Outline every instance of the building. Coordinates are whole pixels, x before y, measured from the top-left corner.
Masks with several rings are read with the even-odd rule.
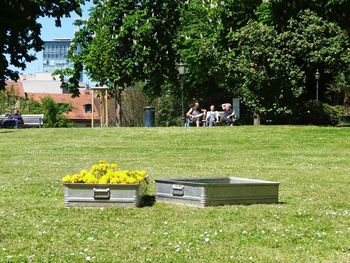
[[[77,124],[78,127],[91,127],[92,110],[91,99],[91,95],[89,91],[86,91],[81,93],[80,97],[72,98],[70,94],[59,94],[37,93],[28,93],[27,96],[30,99],[40,102],[43,98],[47,97],[51,97],[56,103],[63,104],[68,104],[72,105],[72,110],[64,115],[69,120]],[[100,113],[98,105],[99,105],[99,101],[96,99],[94,99],[94,117],[98,123],[100,117]]]
[[[45,97],[51,97],[56,103],[63,104],[69,104],[72,106],[72,110],[64,115],[69,120],[77,124],[78,127],[91,127],[92,109],[92,104],[93,102],[94,113],[93,115],[95,126],[100,126],[101,110],[101,101],[99,97],[94,97],[92,100],[92,95],[90,91],[85,88],[80,89],[80,96],[78,97],[72,98],[70,93],[53,92],[55,88],[59,89],[59,85],[55,87],[49,87],[53,83],[49,81],[27,80],[29,81],[22,80],[17,82],[9,81],[6,82],[6,90],[13,90],[15,96],[31,99],[40,102]],[[115,106],[113,98],[110,98],[108,110],[109,114],[108,122],[112,126],[115,122]],[[12,106],[21,108],[17,104]],[[33,81],[33,83],[29,82]]]
[[[45,72],[38,72],[40,73],[28,74],[24,74],[20,75],[20,79],[23,85],[24,92],[27,93],[48,93],[59,94],[68,93],[70,92],[66,89],[61,87],[61,82],[59,76],[52,76],[51,73]],[[82,82],[79,83],[79,88],[83,90],[89,88],[87,84]]]
[[[52,73],[56,70],[58,69],[62,69],[70,67],[72,67],[72,63],[68,60],[68,53],[71,42],[71,39],[55,39],[51,41],[45,41],[44,43],[43,60],[43,71],[45,72]]]

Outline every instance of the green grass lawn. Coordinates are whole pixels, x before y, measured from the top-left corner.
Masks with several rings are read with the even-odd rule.
[[[278,126],[242,127],[194,128],[186,129],[180,128],[44,129],[0,130],[0,181],[0,262],[83,262],[87,261],[98,262],[350,262],[350,129],[342,128]],[[106,209],[64,208],[62,178],[65,174],[76,172],[89,167],[100,159],[120,164],[124,169],[146,169],[153,178],[233,176],[280,181],[280,204],[270,205],[231,206],[200,208],[162,203],[143,208],[110,208]]]

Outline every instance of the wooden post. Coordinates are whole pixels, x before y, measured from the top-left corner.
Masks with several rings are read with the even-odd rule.
[[[92,115],[91,120],[91,127],[94,128],[94,90],[91,90],[91,95],[92,93],[91,98],[91,117]]]
[[[110,126],[109,125],[109,121],[108,110],[108,90],[106,90],[106,95],[105,100],[106,104],[105,102],[106,106],[106,127]]]
[[[99,96],[100,108],[100,127],[103,127],[103,109],[102,105],[103,107],[102,102],[103,104],[102,99],[104,98],[101,98],[103,94],[102,93],[98,94],[101,96]]]

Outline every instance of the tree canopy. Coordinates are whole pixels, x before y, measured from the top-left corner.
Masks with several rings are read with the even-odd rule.
[[[178,100],[181,95],[177,65],[181,59],[186,65],[186,73],[182,80],[186,105],[198,98],[201,102],[218,104],[231,98],[239,96],[250,111],[260,114],[270,113],[281,114],[290,114],[298,104],[314,98],[315,81],[314,74],[318,68],[322,75],[320,82],[321,99],[326,102],[326,87],[334,85],[342,72],[347,72],[349,65],[350,0],[325,0],[315,1],[293,0],[175,0],[118,0],[114,1],[95,1],[88,20],[79,20],[75,22],[79,29],[75,35],[69,57],[74,63],[74,68],[65,72],[69,77],[65,83],[74,96],[79,95],[78,80],[83,68],[93,80],[109,87],[117,96],[117,104],[120,104],[121,89],[142,82],[144,91],[150,99],[165,95]],[[79,11],[79,3],[84,1],[75,1],[74,4],[60,13],[47,11],[39,15],[50,15],[59,18],[73,10]],[[36,44],[26,41],[26,49],[41,45],[38,38]],[[24,61],[30,61],[31,57],[27,57]],[[8,77],[14,72],[7,72]],[[40,26],[36,32],[40,33]],[[16,51],[11,53],[22,54]]]
[[[43,42],[40,36],[41,32],[41,24],[37,21],[39,17],[51,17],[55,18],[56,26],[61,26],[61,17],[69,17],[71,12],[75,12],[81,16],[81,10],[80,6],[85,0],[54,0],[50,1],[24,0],[2,0],[0,7],[0,48],[1,52],[0,57],[0,90],[4,88],[5,80],[9,78],[14,80],[18,80],[18,72],[8,69],[10,65],[24,70],[27,62],[30,62],[36,59],[35,53],[31,53],[31,51],[37,52],[43,49]]]
[[[114,88],[127,86],[139,80],[143,80],[147,83],[145,90],[149,95],[159,95],[162,85],[169,79],[176,78],[176,67],[177,53],[173,46],[179,17],[179,8],[181,1],[164,0],[160,1],[145,1],[125,0],[121,1],[108,1],[98,2],[90,13],[88,20],[75,22],[81,28],[76,34],[73,43],[70,56],[75,64],[81,64],[93,80]]]

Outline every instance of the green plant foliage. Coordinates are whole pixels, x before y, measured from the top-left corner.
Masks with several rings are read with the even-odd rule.
[[[8,114],[12,113],[18,102],[19,97],[17,95],[13,89],[9,88],[5,90],[0,90],[0,114]]]
[[[254,110],[255,113],[260,115],[269,112],[273,112],[277,114],[284,113],[291,113],[291,107],[295,101],[303,92],[303,72],[293,63],[294,57],[284,48],[284,44],[274,28],[257,22],[251,21],[237,33],[232,35],[232,40],[238,48],[236,50],[237,56],[232,62],[234,65],[233,71],[238,86],[243,97],[243,102],[249,107]]]
[[[309,124],[318,125],[337,125],[339,122],[339,118],[343,115],[343,111],[342,106],[332,106],[328,104],[317,101],[308,101],[308,102],[300,104],[295,111],[295,115],[291,121],[293,123],[311,125]]]
[[[231,34],[232,45],[237,47],[231,60],[234,65],[232,72],[239,88],[245,104],[259,115],[264,114],[270,118],[275,119],[292,114],[296,104],[307,98],[314,98],[315,86],[314,73],[318,67],[328,79],[345,69],[350,61],[349,40],[340,27],[334,23],[326,21],[309,10],[304,10],[296,18],[291,19],[284,32],[278,33],[274,26],[269,26],[255,21],[251,21],[239,31]],[[324,93],[324,88],[320,90]]]
[[[46,16],[55,18],[56,26],[61,26],[61,17],[69,17],[71,12],[75,12],[81,16],[81,10],[80,5],[84,3],[84,0],[74,0],[46,1],[28,0],[24,1],[20,0],[2,0],[0,10],[0,48],[1,52],[0,61],[0,89],[4,88],[6,79],[9,78],[15,80],[19,79],[18,72],[8,68],[10,65],[24,70],[27,62],[30,62],[36,59],[35,53],[30,53],[31,49],[35,52],[42,50],[43,46],[43,42],[40,37],[41,31],[41,24],[37,23],[37,18]]]
[[[296,58],[295,63],[306,71],[311,70],[313,74],[318,67],[325,72],[332,73],[332,75],[347,68],[350,62],[349,39],[348,37],[338,25],[323,19],[310,10],[306,10],[299,13],[297,17],[290,19],[286,28],[286,31],[282,33],[282,40],[288,48],[290,53]]]
[[[10,89],[2,90],[0,92],[0,114],[12,114],[15,108],[19,108],[21,114],[44,114],[45,116],[44,121],[45,127],[49,128],[52,127],[73,127],[76,125],[65,118],[64,114],[68,112],[72,109],[72,106],[68,104],[59,104],[54,101],[51,97],[44,97],[40,103],[31,99],[23,98],[17,96],[13,89],[9,88]]]
[[[317,13],[321,17],[329,21],[335,22],[349,33],[350,33],[350,25],[349,21],[350,13],[350,0],[320,0],[316,1],[294,0],[269,0],[270,5],[271,9],[272,19],[275,25],[283,31],[288,23],[289,19],[297,16],[300,11],[304,10],[309,9]]]
[[[43,111],[42,107],[40,103],[31,99],[21,99],[20,102],[20,110],[21,114],[42,114],[43,112]]]
[[[343,98],[344,111],[344,115],[349,115],[350,97],[350,68],[347,69],[347,70],[338,74],[335,78],[334,82],[329,86],[329,91],[337,93],[335,94],[340,94]]]
[[[75,125],[69,121],[65,118],[64,113],[69,112],[72,108],[72,106],[68,104],[59,104],[54,101],[51,97],[44,97],[41,102],[41,105],[42,111],[45,115],[44,122],[45,127],[49,128],[50,127],[72,127]]]
[[[78,20],[75,24],[81,28],[75,35],[69,55],[74,64],[75,73],[70,75],[68,87],[74,95],[79,94],[78,87],[78,73],[84,68],[90,77],[102,85],[108,85],[110,93],[115,95],[116,105],[117,126],[121,125],[122,116],[121,109],[121,91],[126,87],[131,86],[138,81],[145,82],[143,90],[150,98],[158,97],[162,91],[162,85],[170,80],[174,83],[177,79],[176,62],[176,51],[173,45],[179,20],[180,8],[184,1],[176,1],[170,0],[156,1],[142,0],[138,1],[130,0],[121,0],[117,1],[110,1],[96,2],[94,7],[90,11],[90,17],[86,20]]]
[[[238,95],[238,90],[234,88],[234,81],[231,75],[229,59],[234,56],[232,43],[228,40],[228,36],[246,24],[249,19],[255,18],[254,10],[261,2],[252,0],[246,1],[208,1],[194,0],[189,2],[187,7],[181,14],[181,22],[176,43],[181,57],[186,64],[187,73],[184,82],[185,100],[188,102],[195,98],[207,105],[214,104],[219,104],[226,100]]]
[[[176,79],[176,52],[173,47],[179,16],[179,10],[182,1],[145,1],[125,0],[121,1],[107,1],[97,3],[95,7],[90,10],[90,17],[85,21],[77,21],[76,24],[80,26],[80,30],[76,33],[70,55],[75,65],[83,65],[88,75],[94,80],[101,84],[105,84],[114,89],[132,85],[137,80],[147,80],[144,90],[149,96],[156,96],[160,95],[162,84],[169,79]]]
[[[180,101],[174,96],[170,94],[165,94],[155,100],[156,112],[156,125],[159,126],[182,126],[183,124],[181,118],[181,108]]]
[[[182,11],[181,21],[176,42],[177,48],[182,59],[186,65],[186,75],[183,80],[185,99],[188,103],[194,97],[202,102],[220,96],[225,90],[227,85],[223,85],[225,81],[225,71],[221,65],[223,52],[219,43],[220,37],[220,28],[223,24],[212,15],[212,11],[209,5],[204,5],[202,1],[196,0],[189,2],[188,7]],[[180,92],[178,91],[178,97],[180,97]]]
[[[56,69],[52,74],[52,76],[58,75],[60,79],[61,83],[61,87],[62,89],[66,89],[70,92],[72,93],[72,97],[76,97],[80,94],[78,89],[75,87],[79,87],[79,82],[82,70],[81,65],[78,64],[73,66],[75,67],[73,68]]]

